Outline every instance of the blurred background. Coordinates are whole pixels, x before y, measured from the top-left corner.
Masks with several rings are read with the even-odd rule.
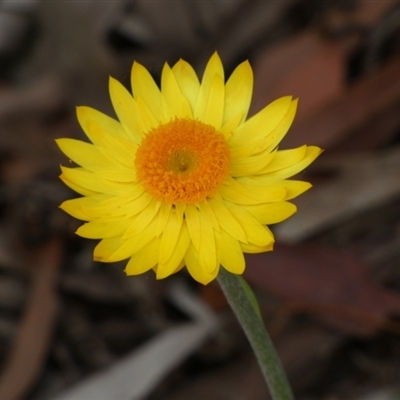
[[[123,273],[124,263],[101,264],[91,261],[95,242],[73,235],[80,223],[57,209],[62,201],[76,196],[58,180],[59,164],[68,162],[55,145],[55,137],[84,137],[75,119],[75,105],[88,105],[114,116],[108,96],[108,75],[128,84],[133,59],[145,65],[158,82],[164,61],[172,64],[182,57],[193,65],[200,74],[213,51],[219,51],[228,76],[239,62],[249,59],[256,75],[252,114],[280,95],[300,97],[298,116],[281,149],[305,144],[322,146],[326,151],[301,178],[312,182],[315,187],[297,200],[298,214],[273,229],[278,239],[275,252],[247,257],[246,278],[257,294],[267,327],[279,352],[298,400],[392,400],[400,398],[400,268],[400,5],[399,1],[341,0],[222,0],[4,1],[0,2],[0,400],[199,400],[268,400],[267,390],[248,344],[217,285],[198,286],[184,272],[158,283],[152,274],[128,278]]]

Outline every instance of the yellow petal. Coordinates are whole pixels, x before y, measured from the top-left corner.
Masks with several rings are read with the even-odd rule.
[[[229,120],[227,120],[219,130],[219,132],[223,134],[226,140],[229,140],[232,136],[235,130],[242,120],[243,119],[243,115],[242,113],[238,113],[233,117]]]
[[[153,218],[153,220],[140,234],[125,240],[121,239],[121,245],[112,253],[108,257],[107,262],[119,261],[127,258],[134,254],[140,250],[154,239],[155,239],[155,234],[156,222]]]
[[[286,115],[270,134],[263,140],[259,141],[259,149],[256,149],[256,151],[270,150],[271,151],[276,148],[281,141],[287,133],[292,124],[296,114],[298,103],[298,99],[292,100],[292,102]]]
[[[110,238],[106,238],[100,241],[96,247],[95,247],[93,256],[95,261],[108,262],[112,262],[109,259],[110,255],[116,251],[121,245],[122,247],[123,242],[120,237],[114,237]]]
[[[171,208],[170,214],[161,239],[161,245],[160,250],[159,263],[165,263],[171,256],[176,246],[180,233],[183,221],[183,216],[175,210]]]
[[[130,216],[133,216],[138,214],[144,210],[153,199],[153,198],[150,194],[145,191],[141,195],[136,198],[132,198],[132,200],[126,204],[122,204],[114,206],[114,212],[117,212],[117,210],[120,212]],[[108,206],[110,208],[111,208],[109,204]]]
[[[86,196],[90,196],[99,194],[99,192],[90,189],[82,186],[71,180],[66,176],[62,173],[59,177],[63,182],[63,183],[74,191],[82,195]]]
[[[179,204],[175,204],[175,209],[178,214],[179,215],[183,218],[184,218],[185,210],[186,210],[186,206],[187,205],[183,204],[177,203]]]
[[[158,263],[158,266],[156,276],[157,279],[162,279],[174,273],[178,268],[180,266],[189,246],[190,242],[190,238],[188,230],[186,224],[183,224],[180,230],[178,240],[177,238],[176,244],[172,253],[170,257],[167,261]]]
[[[238,128],[232,137],[229,142],[233,146],[240,145],[259,140],[264,138],[271,133],[286,116],[292,104],[292,96],[286,96],[274,101],[244,123]]]
[[[312,187],[312,184],[304,181],[288,180],[283,181],[285,182],[284,188],[286,189],[286,193],[285,200],[290,200],[295,198],[302,194],[308,190]]]
[[[226,203],[229,210],[238,221],[244,230],[246,235],[247,241],[258,246],[266,246],[274,242],[274,238],[272,232],[265,226],[264,226],[258,221],[249,213],[239,206],[230,203]]]
[[[161,204],[158,200],[152,199],[140,212],[136,213],[136,217],[130,219],[131,223],[130,224],[122,236],[123,239],[127,239],[135,235],[139,235],[157,215]]]
[[[66,178],[70,182],[72,182],[84,188],[97,193],[114,194],[116,195],[121,194],[127,194],[132,191],[131,185],[125,183],[113,182],[103,179],[91,172],[81,168],[69,168],[61,166],[62,176]]]
[[[170,67],[165,63],[162,73],[161,88],[162,86],[162,96],[164,112],[166,122],[176,117],[183,118],[192,118],[192,111],[188,101],[182,94],[178,84],[174,75]]]
[[[315,146],[307,146],[306,154],[302,160],[295,164],[277,171],[270,172],[266,174],[270,177],[281,179],[284,179],[295,175],[305,169],[309,165],[322,153],[321,149]]]
[[[230,233],[234,238],[243,242],[247,241],[245,233],[243,229],[237,220],[233,216],[226,207],[223,202],[219,201],[215,199],[209,199],[209,204],[213,210],[219,224],[225,231]]]
[[[224,79],[224,70],[222,62],[217,52],[214,52],[212,56],[210,58],[206,66],[202,79],[202,85],[209,85],[212,81],[215,75],[219,75],[220,76]]]
[[[96,175],[102,178],[110,181],[117,182],[128,183],[137,182],[136,173],[137,172],[133,169],[132,169],[120,167],[112,170],[102,169],[104,170],[98,170],[94,171],[95,175]]]
[[[242,116],[240,123],[246,118],[250,106],[253,88],[253,74],[252,69],[248,61],[245,61],[238,66],[233,72],[226,83],[225,94],[224,117],[223,123],[225,123],[233,118],[239,114]]]
[[[235,177],[242,176],[246,176],[256,174],[263,170],[267,167],[270,162],[272,162],[275,156],[275,153],[262,153],[257,155],[246,157],[241,158],[233,159],[230,166],[230,174]]]
[[[214,125],[217,129],[221,127],[223,114],[224,100],[224,94],[225,90],[224,85],[224,69],[220,57],[216,51],[211,57],[206,66],[203,76],[195,108],[194,117],[206,123],[212,124],[204,119],[208,116],[211,118],[216,118],[216,116],[211,109],[210,103],[209,101],[211,96],[213,102],[222,96],[222,110],[220,110],[220,106],[216,105],[221,114],[221,120],[218,127]]]
[[[223,77],[219,75],[215,75],[209,85],[202,82],[194,115],[195,119],[199,120],[214,127],[218,130],[221,129],[224,110],[225,89]]]
[[[144,101],[139,97],[136,99],[138,112],[140,119],[142,130],[143,133],[146,134],[152,129],[158,126],[160,122],[155,116]]]
[[[139,114],[135,100],[124,86],[114,78],[110,77],[109,84],[109,91],[112,104],[120,122],[129,138],[135,143],[139,143],[143,135],[143,133],[139,121]]]
[[[229,146],[230,144],[231,155],[232,159],[238,159],[250,156],[259,152],[258,149],[260,141],[262,144],[264,139],[263,139],[254,142],[240,143],[239,145],[231,143],[231,140],[227,139]]]
[[[93,195],[64,201],[60,206],[60,208],[72,216],[78,219],[86,221],[93,219],[94,218],[85,213],[83,207],[91,207],[99,204],[102,200],[110,198],[110,195],[100,194],[96,194],[98,195]]]
[[[168,221],[169,216],[172,206],[172,204],[164,203],[162,202],[157,216],[157,220],[156,237],[160,236],[162,232],[163,232]]]
[[[149,243],[140,250],[131,256],[131,257],[125,268],[125,272],[128,276],[131,275],[138,275],[146,272],[155,266],[158,262],[160,243],[160,238],[155,238]]]
[[[76,232],[79,236],[91,239],[102,239],[102,238],[118,236],[122,235],[131,224],[132,222],[130,219],[121,217],[105,217],[103,218],[97,219],[87,223],[81,226]]]
[[[270,243],[265,246],[257,246],[253,244],[247,243],[243,243],[241,242],[240,244],[243,251],[245,253],[255,254],[265,252],[274,250],[273,249],[273,244],[275,243]]]
[[[312,185],[308,182],[293,180],[287,180],[271,178],[269,175],[257,175],[250,177],[241,177],[237,179],[237,181],[247,187],[250,192],[255,189],[257,190],[261,187],[266,189],[275,190],[279,188],[285,190],[286,194],[282,200],[289,200],[294,198],[308,190]]]
[[[312,187],[312,184],[308,182],[302,181],[289,180],[285,180],[285,187],[287,194],[286,192],[285,200],[290,200],[295,198],[302,194],[308,190]]]
[[[105,262],[115,262],[119,261],[124,260],[132,256],[135,252],[139,250],[134,248],[136,242],[136,238],[125,239],[125,240],[120,237],[118,237],[120,244],[118,247],[114,248],[108,254],[101,246],[107,243],[108,247],[110,245],[105,241],[109,240],[111,241],[115,238],[106,238],[101,241],[96,247],[94,256],[95,260]],[[143,243],[142,244],[141,248],[150,242],[152,238],[148,238],[147,242]],[[102,254],[103,259],[98,259],[98,254]],[[139,238],[143,241],[142,237]]]
[[[132,191],[133,192],[128,195],[114,196],[110,196],[110,197],[101,201],[98,206],[102,207],[103,206],[113,208],[117,207],[118,208],[127,204],[127,203],[131,203],[141,196],[147,195],[143,187],[140,183],[136,183],[131,185]]]
[[[213,272],[207,272],[200,261],[198,252],[196,250],[193,245],[189,245],[189,247],[185,255],[185,263],[188,271],[193,278],[200,283],[205,284],[203,285],[207,284],[215,279],[218,274],[219,270],[219,265]]]
[[[247,211],[262,224],[268,225],[278,223],[288,218],[296,212],[297,208],[294,204],[284,201],[279,202],[254,205],[244,206],[246,211]]]
[[[217,252],[219,263],[226,269],[230,272],[236,274],[243,274],[245,267],[245,261],[242,249],[238,241],[226,232],[222,230],[219,232],[215,232],[215,236],[217,248]]]
[[[200,89],[200,83],[195,71],[190,64],[183,60],[179,60],[173,67],[172,70],[175,76],[177,82],[180,88],[181,92],[187,99],[190,105],[192,112],[194,111],[197,101],[198,94]]]
[[[154,115],[161,117],[162,113],[162,108],[161,95],[160,90],[157,85],[154,81],[151,75],[146,68],[137,62],[134,62],[131,71],[131,82],[132,92],[134,96],[140,98],[145,102],[149,109],[153,111]]]
[[[214,231],[211,224],[208,223],[200,212],[199,218],[200,222],[201,240],[198,253],[199,255],[199,260],[202,265],[204,270],[208,273],[212,273],[218,266],[218,262],[216,254],[216,249]]]
[[[234,203],[246,205],[280,201],[285,199],[286,191],[283,186],[274,187],[256,186],[251,186],[238,181],[238,180],[228,178],[221,186],[218,192],[224,200],[227,200]]]
[[[185,218],[191,240],[197,252],[200,246],[201,239],[201,235],[200,220],[199,211],[196,207],[192,205],[187,205],[185,212]]]
[[[153,198],[146,192],[142,192],[141,194],[139,190],[133,195],[126,195],[114,196],[110,199],[102,202],[97,205],[89,207],[82,206],[84,212],[94,218],[109,216],[134,216],[146,207],[150,202]]]
[[[92,123],[94,122],[101,127],[101,129],[107,132],[112,136],[128,138],[127,134],[120,123],[120,122],[104,114],[99,111],[87,106],[81,106],[76,108],[77,118],[83,130],[89,139],[93,142],[89,128]]]
[[[185,262],[183,258],[181,262],[173,273],[176,273],[183,269],[185,266]]]
[[[208,202],[208,200],[205,200],[198,203],[197,204],[197,208],[198,206],[200,212],[205,219],[215,230],[219,230],[219,224],[217,219],[212,208],[211,207]]]
[[[77,164],[91,171],[95,171],[105,169],[112,169],[122,167],[120,163],[102,153],[96,146],[79,140],[65,138],[61,139],[56,139],[57,144],[64,154]]]
[[[99,150],[111,157],[115,160],[129,168],[134,168],[134,161],[137,147],[134,143],[127,139],[120,137],[113,136],[104,131],[100,126],[93,122],[90,126],[89,130],[90,130],[93,141]]]
[[[277,151],[269,154],[273,154],[273,160],[264,167],[260,172],[262,174],[280,170],[291,166],[301,161],[305,157],[307,150],[307,146],[303,144],[303,146],[293,149]]]

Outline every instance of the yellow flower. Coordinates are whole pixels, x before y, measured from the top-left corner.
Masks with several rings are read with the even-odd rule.
[[[118,121],[88,107],[78,107],[77,112],[79,122],[91,143],[70,139],[58,139],[57,143],[63,152],[80,167],[72,168],[62,167],[61,178],[65,184],[84,197],[65,201],[60,207],[72,216],[87,222],[77,230],[77,234],[85,238],[102,239],[94,251],[94,260],[106,262],[114,262],[130,258],[125,269],[128,275],[141,274],[153,268],[158,279],[165,278],[185,266],[194,279],[205,284],[217,277],[220,266],[235,274],[242,274],[245,268],[244,253],[257,253],[272,250],[274,237],[267,225],[283,221],[296,211],[296,207],[288,201],[310,188],[310,183],[296,180],[286,180],[310,164],[322,152],[318,147],[304,146],[289,150],[278,150],[277,146],[288,130],[295,116],[297,101],[288,96],[276,100],[250,119],[246,120],[252,94],[253,80],[252,69],[247,61],[239,65],[225,83],[223,65],[215,52],[207,64],[201,83],[193,69],[186,61],[179,60],[171,69],[166,63],[162,71],[161,90],[155,83],[148,71],[140,64],[134,62],[131,73],[132,95],[117,81],[110,77],[109,89],[111,99]]]

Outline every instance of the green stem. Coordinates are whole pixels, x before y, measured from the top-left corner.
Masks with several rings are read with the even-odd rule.
[[[276,351],[260,317],[259,317],[245,292],[238,276],[230,273],[221,267],[219,275],[217,279],[230,305],[237,317],[252,347],[268,386],[274,400],[294,400],[292,392],[281,363]]]

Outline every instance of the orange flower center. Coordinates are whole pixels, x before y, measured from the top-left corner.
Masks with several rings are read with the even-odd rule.
[[[214,195],[229,173],[230,153],[228,145],[223,135],[216,131],[214,127],[195,120],[187,119],[175,119],[150,131],[143,140],[136,153],[135,165],[138,179],[149,193],[157,199],[174,204],[194,204]]]

